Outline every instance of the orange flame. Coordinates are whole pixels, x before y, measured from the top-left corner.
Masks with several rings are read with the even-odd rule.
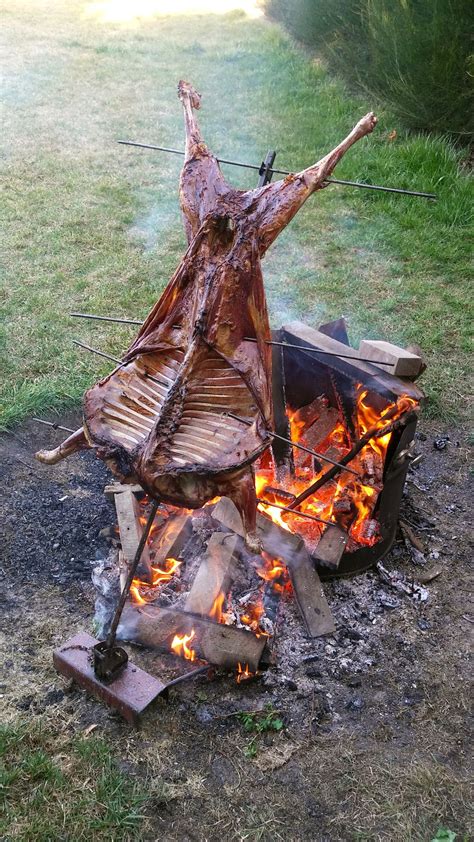
[[[147,582],[142,580],[137,577],[133,580],[130,590],[133,600],[139,604],[143,604],[153,600],[157,595],[156,590],[163,584],[171,580],[181,564],[179,560],[169,557],[164,561],[164,569],[158,566],[152,565],[151,570],[151,582]],[[141,594],[141,590],[145,591],[145,594]]]
[[[371,439],[349,465],[360,473],[360,479],[347,472],[340,472],[336,482],[328,482],[317,491],[317,499],[310,497],[299,507],[301,512],[314,515],[328,521],[340,523],[349,533],[352,539],[360,545],[372,546],[379,539],[377,519],[373,515],[382,486],[383,469],[386,455],[392,436],[390,432],[383,437]],[[381,430],[409,410],[417,407],[417,401],[407,396],[402,396],[394,403],[379,410],[369,403],[369,390],[358,384],[356,388],[356,409],[354,415],[354,425],[358,439],[373,428]],[[279,509],[269,504],[259,504],[259,509],[274,522],[288,531],[299,532],[316,545],[325,526]],[[296,496],[331,466],[321,460],[322,468],[318,471],[310,454],[293,449],[295,473],[290,482],[283,483],[285,491]],[[350,451],[353,444],[343,423],[339,420],[324,441],[320,442],[317,449],[337,461]],[[270,485],[281,486],[274,469],[265,462],[265,468],[257,470],[256,479],[257,496],[264,496],[265,489]],[[305,440],[306,426],[300,411],[289,413],[291,439],[295,442],[301,441],[311,447],[310,440]],[[268,576],[268,565],[265,565],[264,573]]]
[[[190,647],[189,644],[195,637],[195,631],[193,628],[189,635],[185,634],[181,636],[177,634],[174,637],[171,643],[171,649],[175,654],[192,662],[195,661],[197,656],[195,650]]]
[[[249,666],[247,663],[243,668],[242,663],[238,662],[236,678],[237,683],[240,683],[253,677],[257,674],[256,673],[252,673],[249,668]]]
[[[209,617],[218,623],[222,622],[223,607],[225,599],[225,595],[222,591],[216,598],[209,613]]]

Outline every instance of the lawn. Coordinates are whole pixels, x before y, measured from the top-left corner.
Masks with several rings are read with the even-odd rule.
[[[177,198],[180,158],[117,145],[116,140],[124,137],[181,148],[183,144],[181,108],[176,96],[177,79],[189,78],[203,94],[202,126],[210,147],[221,156],[259,163],[269,147],[278,148],[277,165],[293,170],[309,164],[338,142],[372,103],[351,98],[341,83],[329,76],[320,62],[305,55],[275,25],[237,11],[224,15],[150,15],[160,3],[136,4],[145,16],[119,20],[117,13],[132,6],[112,0],[101,3],[8,2],[3,9],[4,69],[3,164],[3,294],[1,424],[8,427],[30,414],[77,405],[84,389],[110,367],[71,344],[74,336],[118,356],[133,336],[133,328],[75,321],[67,315],[74,310],[140,318],[145,316],[176,267],[185,246]],[[366,336],[422,345],[430,365],[423,382],[429,397],[428,411],[448,418],[463,414],[467,401],[469,308],[469,183],[458,167],[463,156],[442,139],[408,136],[388,112],[379,112],[378,130],[349,153],[336,172],[338,177],[437,192],[437,202],[333,186],[312,197],[265,258],[264,273],[273,325],[298,316],[311,323],[345,314],[354,343]],[[248,187],[256,183],[250,171],[225,167],[226,176],[237,186]]]

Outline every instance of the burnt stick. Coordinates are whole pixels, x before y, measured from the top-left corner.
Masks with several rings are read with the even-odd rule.
[[[301,511],[290,508],[286,506],[279,505],[265,499],[256,497],[257,503],[272,507],[288,512],[297,516],[315,521],[324,524],[328,526],[336,527],[339,526],[335,523]]]

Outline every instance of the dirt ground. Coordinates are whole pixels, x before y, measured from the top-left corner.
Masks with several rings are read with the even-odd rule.
[[[254,681],[237,685],[233,677],[202,678],[174,689],[168,702],[159,701],[145,716],[140,730],[133,730],[114,713],[55,674],[51,650],[79,630],[91,631],[94,595],[90,577],[93,564],[107,553],[107,543],[99,531],[114,522],[114,510],[102,493],[109,476],[104,465],[89,454],[78,455],[50,469],[33,461],[34,450],[58,442],[62,434],[30,422],[1,438],[0,455],[4,485],[1,516],[4,633],[1,645],[4,671],[0,691],[7,720],[44,718],[51,730],[80,735],[93,723],[113,747],[121,769],[129,776],[146,779],[154,794],[147,808],[142,839],[190,840],[239,839],[262,840],[431,840],[442,825],[468,839],[468,653],[474,613],[468,602],[471,553],[468,514],[468,446],[466,430],[421,420],[416,448],[425,458],[410,471],[401,514],[423,543],[425,563],[417,566],[402,534],[383,564],[426,583],[429,599],[422,604],[387,587],[375,571],[324,586],[338,623],[335,636],[306,644],[307,656],[286,651],[283,666]],[[267,704],[281,714],[284,730],[258,736],[254,758],[245,753],[250,740],[236,712],[261,710]],[[79,416],[70,415],[60,422],[73,427]],[[134,662],[143,664],[143,652],[133,651]]]

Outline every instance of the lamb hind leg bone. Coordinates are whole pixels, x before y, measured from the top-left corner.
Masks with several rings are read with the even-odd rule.
[[[42,449],[35,453],[35,458],[39,461],[45,464],[53,465],[66,458],[79,450],[90,449],[90,446],[85,436],[83,427],[81,427],[57,447],[51,450]]]
[[[368,112],[355,126],[345,139],[338,144],[335,148],[316,163],[301,172],[289,175],[284,179],[260,189],[258,199],[260,214],[260,252],[262,255],[295,215],[312,193],[327,186],[326,181],[330,176],[337,164],[349,149],[357,142],[372,132],[377,124],[377,119],[373,112]]]

